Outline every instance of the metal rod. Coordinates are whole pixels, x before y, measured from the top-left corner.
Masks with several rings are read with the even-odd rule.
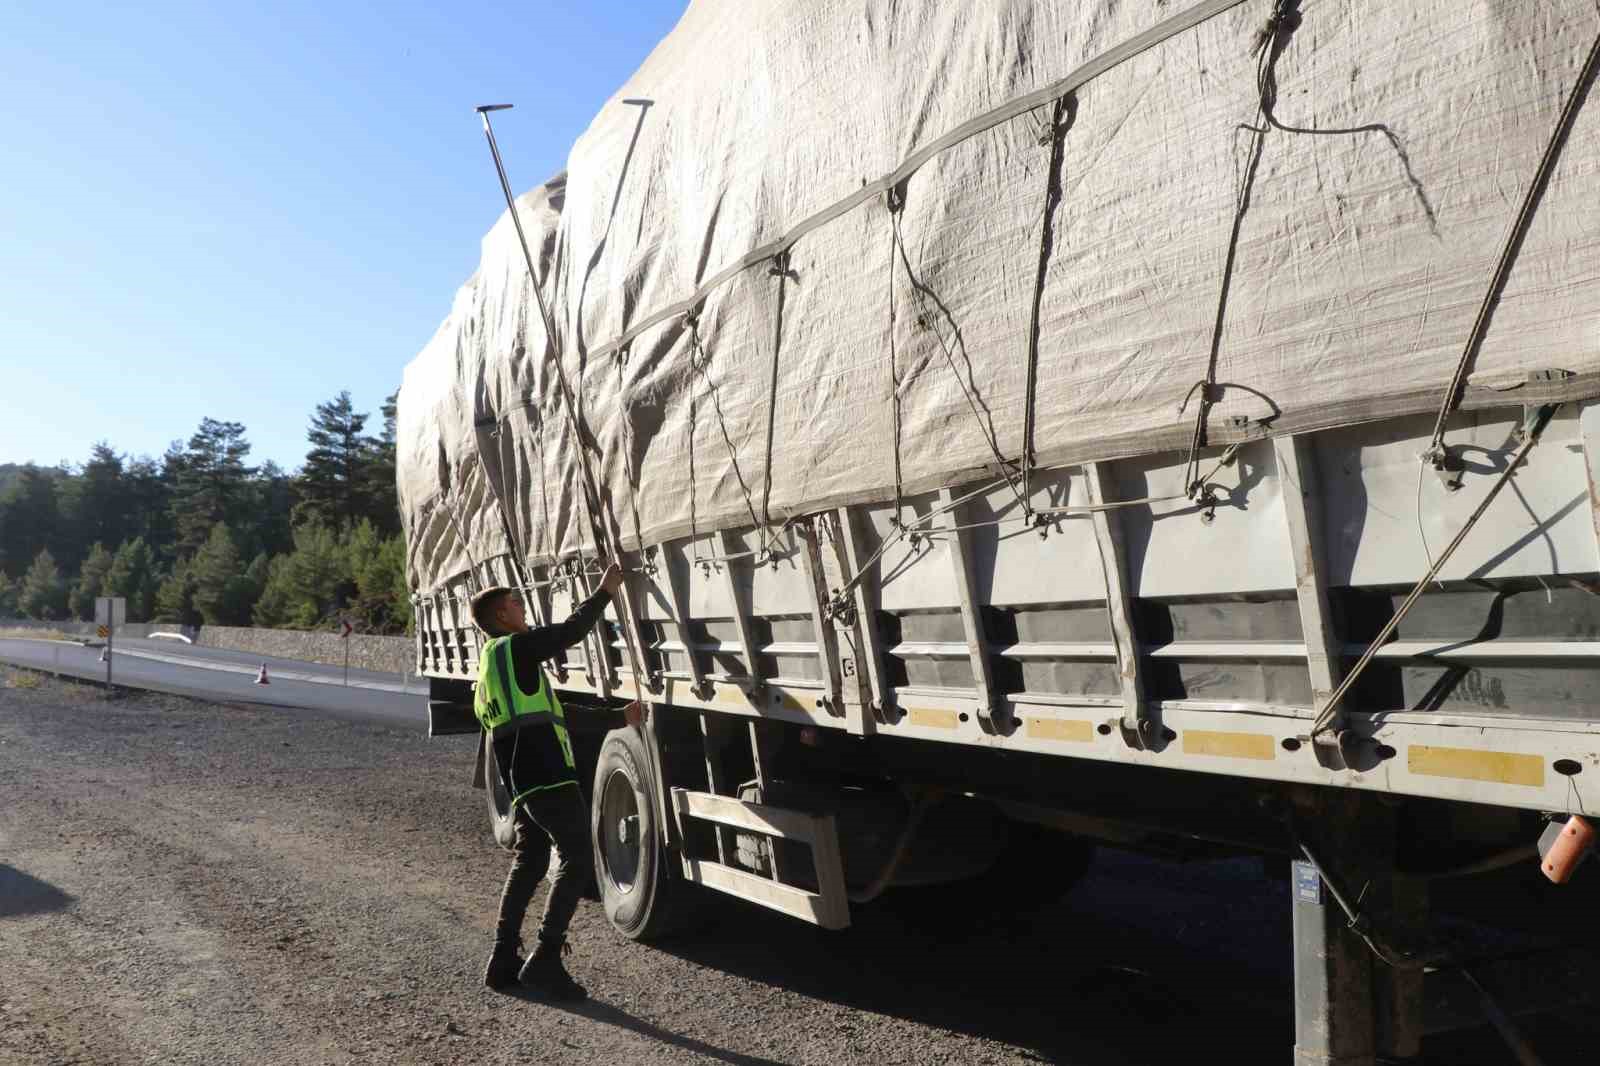
[[[1419,598],[1463,542],[1536,444],[1554,412],[1556,405],[1548,405],[1537,410],[1523,427],[1524,439],[1509,460],[1506,467],[1492,484],[1482,500],[1468,518],[1455,537],[1416,585],[1330,697],[1320,713],[1312,731],[1313,737],[1325,730],[1334,720],[1340,703],[1381,647],[1395,631]]]
[[[510,109],[513,104],[482,105],[477,108],[495,164],[498,176],[519,241],[532,284],[547,339],[552,345],[556,335],[552,319],[542,295],[541,280],[534,264],[515,204],[515,199],[510,186],[488,114],[493,111]]]
[[[595,539],[595,548],[620,562],[620,553],[610,541],[599,519],[600,499],[598,484],[593,478],[573,397],[560,364],[559,353],[555,352],[556,329],[542,293],[541,280],[530,251],[489,116],[492,111],[509,109],[512,104],[482,105],[477,108],[494,162],[497,174],[518,239],[544,329],[546,342],[552,351],[552,362],[572,426],[583,482],[583,501],[591,533]],[[635,700],[643,704],[643,695],[640,680],[639,657],[625,625],[629,663],[634,680]],[[624,589],[619,597],[623,609],[627,609],[628,593]]]
[[[540,278],[531,254],[489,117],[491,111],[510,109],[511,104],[481,106],[477,108],[491,152],[508,210],[516,232],[544,329],[546,342],[553,355],[552,363],[575,438],[575,442],[583,483],[582,487],[584,508],[591,535],[595,538],[595,550],[602,552],[606,551],[606,539],[596,516],[599,499],[596,485],[592,477],[574,399],[565,377],[555,345],[556,334],[553,321],[543,297]],[[579,537],[579,559],[583,556]]]
[[[1471,971],[1464,967],[1459,971],[1479,995],[1480,1001],[1489,1020],[1517,1059],[1520,1066],[1543,1066],[1543,1062],[1507,1014],[1491,996],[1485,987]]]

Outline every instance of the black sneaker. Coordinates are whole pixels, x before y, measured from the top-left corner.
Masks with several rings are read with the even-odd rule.
[[[484,984],[491,990],[500,990],[517,983],[519,973],[525,964],[520,952],[520,942],[497,942],[487,963],[484,975]]]
[[[587,991],[568,974],[560,959],[564,952],[570,953],[570,947],[564,940],[552,943],[541,938],[520,972],[518,980],[522,987],[533,996],[556,1002],[578,1002],[587,998]]]

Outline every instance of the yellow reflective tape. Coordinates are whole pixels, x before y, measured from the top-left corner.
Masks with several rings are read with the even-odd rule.
[[[1536,787],[1542,787],[1545,782],[1544,760],[1541,756],[1482,750],[1418,745],[1409,745],[1408,750],[1408,769],[1413,774]]]
[[[909,723],[914,726],[952,730],[956,729],[958,724],[957,712],[953,709],[941,708],[909,707],[906,712]]]
[[[1026,735],[1032,739],[1077,742],[1091,742],[1094,738],[1094,724],[1085,720],[1078,720],[1043,718],[1029,718],[1026,724]]]
[[[1185,754],[1225,757],[1265,761],[1270,761],[1275,758],[1276,746],[1272,737],[1266,734],[1197,730],[1184,730],[1182,741],[1182,748]]]

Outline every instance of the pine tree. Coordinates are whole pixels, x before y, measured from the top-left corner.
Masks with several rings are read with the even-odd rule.
[[[233,525],[245,519],[248,506],[248,482],[255,471],[243,463],[251,448],[245,437],[245,427],[240,423],[218,421],[206,417],[189,440],[175,471],[176,484],[171,503],[178,556],[189,557],[209,539],[212,527],[218,522]]]
[[[367,631],[387,634],[404,633],[410,624],[409,588],[406,581],[404,544],[400,537],[382,538],[372,523],[363,521],[351,533],[345,543],[347,565],[356,589],[350,607]]]
[[[151,619],[158,582],[154,570],[154,559],[148,546],[142,538],[136,538],[120,546],[113,559],[104,581],[105,595],[125,598],[128,622],[143,622]]]
[[[270,460],[263,463],[248,486],[249,518],[245,524],[233,527],[240,549],[244,555],[265,553],[269,556],[291,552],[293,548],[292,516],[295,504],[297,479]]]
[[[21,469],[16,482],[0,501],[0,560],[8,574],[19,578],[41,550],[56,542],[59,524],[59,517],[55,483],[59,476],[59,471],[43,469],[28,463]]]
[[[130,488],[135,500],[136,520],[133,529],[134,535],[144,539],[158,567],[169,567],[176,561],[177,555],[174,499],[177,495],[187,462],[183,441],[173,441],[159,460],[144,459],[131,465],[129,473]]]
[[[93,446],[89,460],[76,475],[61,479],[57,488],[60,510],[60,531],[54,545],[61,565],[70,567],[74,559],[87,558],[88,549],[95,543],[119,545],[129,534],[129,485],[125,479],[124,460],[103,440]]]
[[[114,561],[112,554],[100,543],[96,542],[92,547],[80,570],[80,576],[71,593],[71,613],[78,619],[93,620],[95,616],[96,599],[109,594],[104,591],[106,580]]]
[[[312,522],[331,528],[341,528],[352,523],[368,510],[371,482],[370,467],[375,441],[361,434],[369,415],[355,411],[348,391],[343,391],[332,400],[317,406],[306,436],[312,446],[306,457],[299,483],[300,502],[295,515],[296,523]]]
[[[270,565],[266,584],[253,615],[255,625],[310,629],[328,624],[354,592],[354,582],[348,577],[348,555],[331,531],[324,526],[307,524],[295,531],[295,552],[274,558]]]
[[[384,420],[384,429],[371,448],[365,475],[368,508],[367,515],[383,535],[390,536],[400,532],[400,516],[396,481],[397,471],[397,408],[398,392],[387,397],[380,410]]]
[[[281,628],[289,626],[294,609],[291,571],[293,567],[292,554],[283,554],[271,558],[261,593],[258,597],[252,613],[253,624],[258,627],[269,628]]]
[[[67,613],[68,599],[68,588],[50,551],[46,548],[41,550],[35,557],[22,581],[18,599],[21,612],[28,617],[41,620],[62,620]]]
[[[205,625],[242,625],[248,623],[254,598],[250,580],[242,563],[233,535],[225,525],[220,522],[214,525],[206,543],[191,561],[189,572],[194,585],[193,604]]]
[[[194,606],[195,583],[187,560],[180,560],[157,588],[152,621],[188,625],[199,625],[200,617]]]
[[[249,601],[253,605],[264,590],[270,571],[270,557],[264,552],[256,555],[247,569],[245,575],[250,591]]]

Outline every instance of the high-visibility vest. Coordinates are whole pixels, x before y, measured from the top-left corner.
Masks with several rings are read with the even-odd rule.
[[[541,668],[538,673],[538,689],[531,693],[522,689],[517,681],[510,636],[490,639],[482,650],[474,703],[475,715],[492,740],[534,726],[549,726],[559,749],[559,754],[529,751],[534,764],[542,764],[544,780],[515,782],[514,805],[530,793],[575,782],[575,762],[562,706]],[[549,743],[541,730],[525,738],[519,738],[519,749],[524,743],[542,749]],[[516,773],[519,766],[502,768]]]

